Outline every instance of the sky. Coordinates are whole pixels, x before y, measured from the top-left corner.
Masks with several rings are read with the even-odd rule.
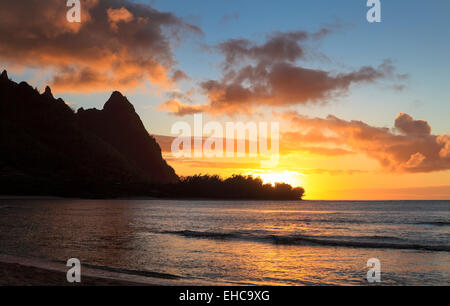
[[[117,0],[82,0],[82,23],[68,23],[65,16],[68,9],[57,0],[47,1],[45,5],[35,0],[14,1],[6,0],[0,4],[0,63],[14,81],[26,81],[42,90],[48,83],[56,96],[61,97],[73,108],[101,108],[113,90],[121,90],[134,105],[148,131],[159,140],[166,158],[180,176],[204,173],[228,176],[236,173],[260,176],[266,182],[282,181],[306,187],[307,199],[450,199],[450,94],[448,90],[450,83],[450,21],[448,17],[450,2],[446,0],[420,1],[381,1],[381,23],[369,23],[366,18],[368,8],[363,0],[339,1],[319,1],[195,0],[190,1],[172,0],[135,1]],[[193,122],[193,114],[203,114],[205,122],[280,122],[280,159],[278,165],[269,169],[261,168],[258,158],[175,158],[170,151],[172,125],[179,121]]]

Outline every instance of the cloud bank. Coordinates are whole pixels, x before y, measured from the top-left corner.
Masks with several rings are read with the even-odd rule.
[[[433,135],[430,125],[426,121],[413,119],[410,115],[401,113],[396,117],[394,129],[375,127],[369,125],[361,121],[346,121],[331,115],[324,119],[320,118],[310,118],[294,112],[276,114],[284,119],[290,121],[294,130],[281,136],[284,146],[288,146],[294,151],[305,143],[313,143],[329,150],[335,149],[337,154],[341,148],[343,155],[347,152],[362,153],[378,161],[383,168],[389,171],[402,172],[425,172],[442,171],[450,169],[450,135]],[[324,151],[325,155],[340,155],[329,153]],[[330,145],[335,146],[330,149]]]
[[[138,87],[148,81],[154,84],[165,85],[173,83],[171,72],[175,64],[172,52],[171,40],[180,38],[180,33],[203,33],[198,27],[186,23],[176,16],[170,13],[161,12],[147,5],[134,3],[127,0],[87,0],[81,2],[82,14],[81,23],[69,23],[66,19],[66,14],[69,9],[66,5],[66,1],[54,0],[39,1],[35,0],[1,0],[0,5],[0,60],[12,66],[21,67],[46,68],[54,72],[54,77],[50,82],[54,90],[71,92],[84,91],[104,91],[114,89],[128,89]],[[179,72],[173,75],[178,79],[184,75]]]
[[[386,60],[377,67],[365,66],[351,72],[334,72],[318,69],[312,69],[298,63],[308,61],[306,43],[313,40],[321,39],[333,31],[331,27],[325,27],[314,33],[302,31],[284,32],[277,32],[269,35],[263,43],[257,44],[245,39],[231,39],[211,48],[223,54],[225,60],[222,64],[223,74],[221,80],[206,80],[198,85],[208,98],[208,103],[197,105],[179,103],[176,107],[173,101],[166,102],[162,108],[178,116],[188,115],[197,112],[206,112],[214,115],[244,113],[252,114],[256,108],[263,106],[276,107],[285,107],[294,105],[315,104],[324,104],[336,97],[346,94],[352,85],[364,83],[369,84],[382,79],[397,80],[402,80],[408,76],[396,74],[395,68],[390,60]]]

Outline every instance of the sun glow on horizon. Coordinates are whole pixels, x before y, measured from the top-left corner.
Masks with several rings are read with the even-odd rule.
[[[251,175],[255,177],[258,177],[262,179],[263,183],[268,184],[274,185],[277,183],[285,183],[290,185],[293,187],[301,187],[305,188],[305,184],[303,178],[304,174],[294,171],[290,171],[286,170],[284,171],[274,172],[270,170],[266,171],[262,170],[252,170],[247,173],[247,175]]]

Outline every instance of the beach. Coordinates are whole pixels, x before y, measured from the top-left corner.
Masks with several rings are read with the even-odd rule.
[[[81,283],[69,283],[66,279],[66,273],[59,271],[45,269],[33,267],[12,263],[6,263],[0,262],[0,286],[140,286],[147,285],[128,281],[118,280],[96,277],[91,277],[87,276],[83,277]]]

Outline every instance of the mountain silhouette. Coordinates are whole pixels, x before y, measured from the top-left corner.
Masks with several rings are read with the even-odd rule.
[[[152,186],[160,184],[176,183],[179,179],[175,172],[162,158],[161,149],[153,137],[149,135],[133,106],[120,92],[114,92],[101,110],[93,109],[73,111],[62,99],[55,99],[48,85],[42,94],[25,82],[17,83],[9,80],[7,72],[3,71],[0,80],[0,194],[31,194],[94,197],[151,195]]]

